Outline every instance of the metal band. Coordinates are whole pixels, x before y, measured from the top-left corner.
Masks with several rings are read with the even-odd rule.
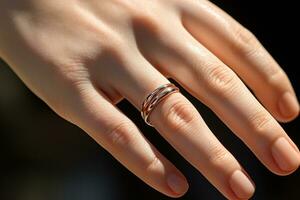
[[[149,94],[143,102],[142,104],[141,115],[145,121],[148,125],[152,126],[152,125],[149,120],[149,117],[154,108],[158,105],[158,103],[171,94],[177,92],[179,92],[179,90],[174,84],[170,83],[169,83],[159,87]]]

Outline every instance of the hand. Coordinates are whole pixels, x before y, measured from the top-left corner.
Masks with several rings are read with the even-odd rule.
[[[299,150],[275,119],[284,122],[294,119],[299,114],[299,106],[290,82],[283,71],[252,34],[233,19],[211,3],[205,0],[91,0],[87,1],[73,0],[50,1],[46,0],[1,0],[0,5],[0,55],[31,90],[43,100],[59,115],[84,130],[126,167],[152,187],[169,196],[178,197],[184,194],[188,188],[186,179],[142,134],[132,121],[119,111],[114,105],[126,97],[139,111],[146,96],[161,85],[169,82],[167,78],[173,78],[188,91],[214,111],[253,152],[268,169],[279,175],[288,175],[298,168],[300,160]],[[150,115],[150,121],[157,130],[228,199],[249,199],[254,191],[254,184],[236,159],[215,137],[191,103],[181,93],[174,93],[160,102]],[[257,99],[249,91],[242,81],[252,89]]]

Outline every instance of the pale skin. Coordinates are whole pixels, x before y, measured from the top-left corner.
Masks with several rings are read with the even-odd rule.
[[[278,175],[289,175],[298,168],[300,161],[299,150],[277,121],[287,122],[296,118],[299,112],[299,105],[294,91],[286,74],[251,33],[227,14],[208,1],[204,0],[64,0],[57,1],[40,0],[0,0],[0,55],[29,88],[52,108],[58,115],[80,127],[127,168],[146,183],[160,192],[171,197],[180,197],[188,190],[188,184],[183,174],[149,142],[131,120],[114,106],[123,99],[128,99],[139,111],[143,101],[148,94],[161,85],[169,82],[168,78],[174,79],[189,92],[215,112],[218,117],[243,141],[269,170]],[[228,199],[248,199],[253,195],[255,188],[254,183],[238,161],[234,157],[218,140],[207,126],[194,106],[180,93],[174,93],[159,103],[150,116],[150,121],[158,132],[187,160],[201,173]],[[249,86],[254,92],[254,97],[245,85]]]

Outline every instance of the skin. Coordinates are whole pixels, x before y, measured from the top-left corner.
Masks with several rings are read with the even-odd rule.
[[[299,112],[299,105],[289,80],[285,73],[251,33],[228,15],[207,0],[88,0],[62,0],[58,1],[38,0],[0,0],[0,55],[31,90],[51,107],[57,114],[85,131],[127,168],[149,185],[164,194],[173,197],[180,197],[188,190],[188,184],[183,174],[159,152],[143,135],[133,122],[114,106],[124,98],[128,100],[139,110],[143,101],[148,94],[161,85],[169,82],[168,78],[172,78],[198,99],[214,111],[223,121],[253,152],[262,163],[272,172],[279,175],[288,175],[298,168],[300,161],[300,152],[276,120],[286,123],[297,117]],[[217,139],[207,126],[196,109],[181,93],[175,93],[160,102],[151,114],[150,121],[162,136],[197,169],[228,199],[249,199],[254,193],[254,184],[241,165],[234,157]],[[245,85],[245,83],[254,91],[254,97]]]

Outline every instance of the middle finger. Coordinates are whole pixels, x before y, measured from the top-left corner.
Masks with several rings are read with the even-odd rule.
[[[168,142],[194,166],[222,193],[229,199],[243,199],[248,198],[254,193],[254,187],[250,180],[243,169],[238,162],[233,156],[218,140],[209,129],[195,108],[184,96],[179,93],[175,93],[166,98],[157,105],[151,114],[149,120]],[[120,84],[114,85],[119,93],[127,99],[140,110],[142,103],[146,96],[161,85],[168,83],[168,80],[153,67],[142,55],[138,54],[133,57],[132,61],[125,62],[128,67],[120,68],[113,70],[115,74],[123,74]],[[125,68],[124,73],[117,72]]]

